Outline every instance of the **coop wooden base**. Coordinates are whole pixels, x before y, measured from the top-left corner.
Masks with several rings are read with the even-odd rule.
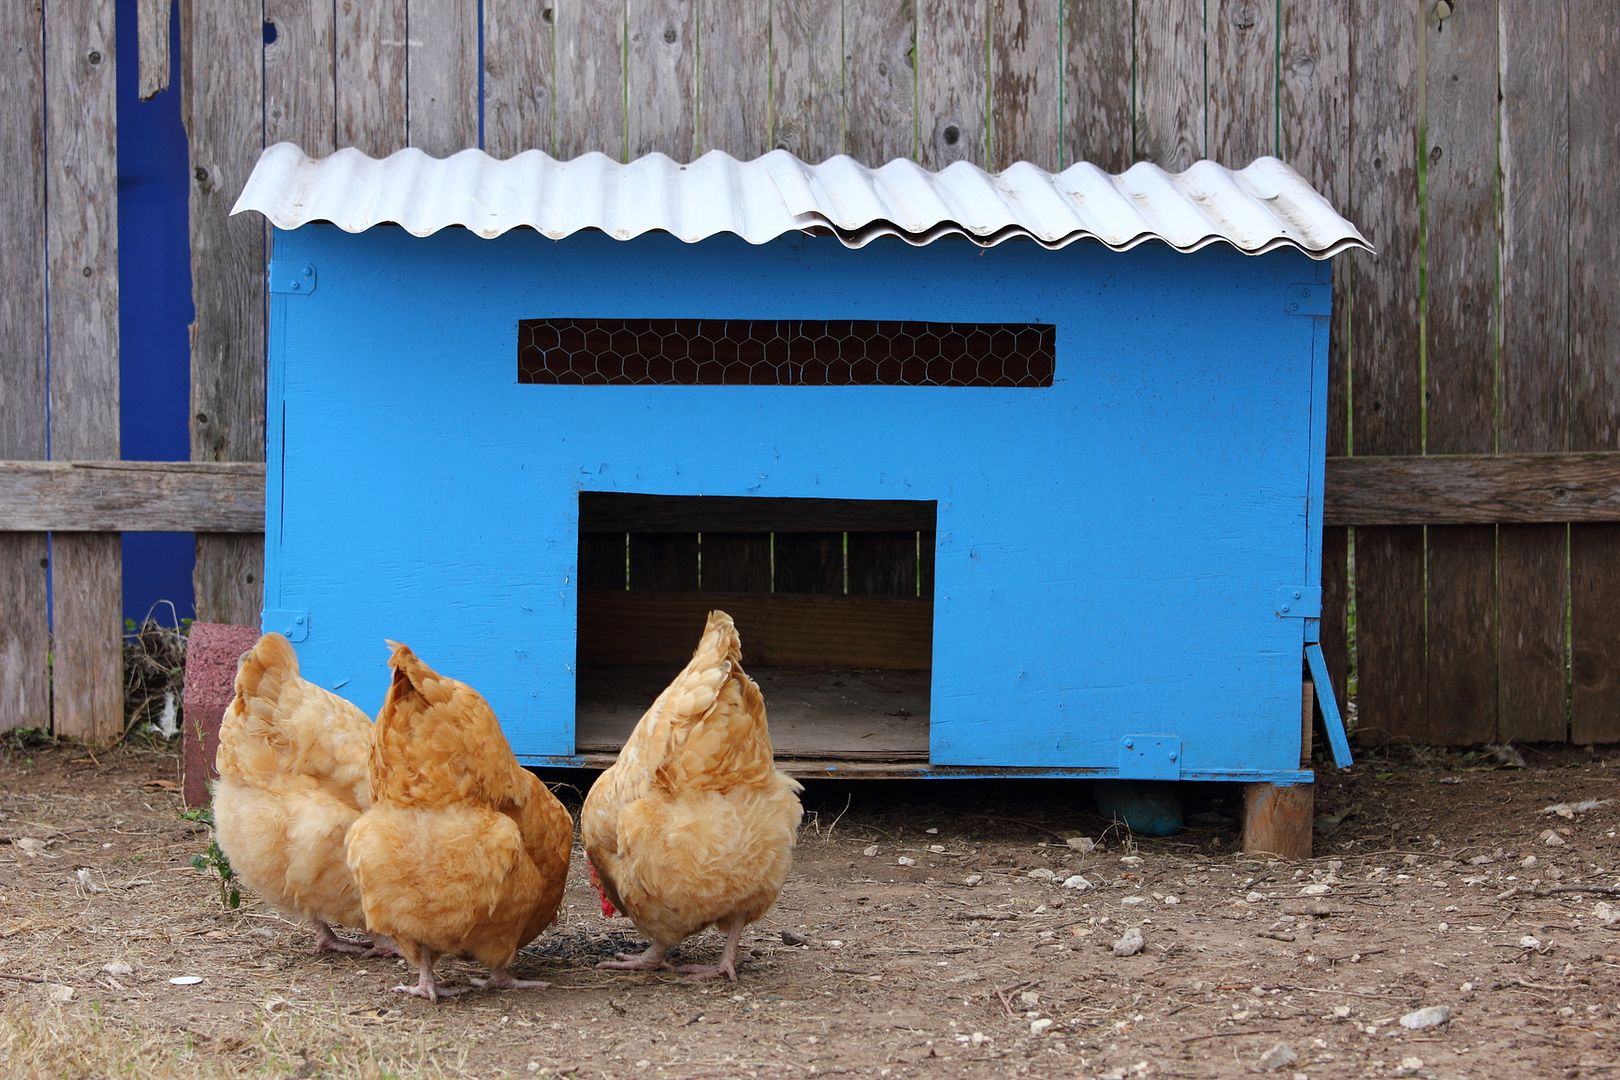
[[[779,760],[809,759],[854,762],[927,762],[929,741],[929,677],[927,672],[854,669],[750,668],[766,698],[773,747]],[[579,754],[616,753],[640,717],[674,674],[668,667],[614,667],[581,670],[577,681],[576,743]]]
[[[1243,852],[1253,854],[1269,854],[1292,860],[1311,858],[1314,796],[1314,786],[1310,784],[1284,786],[1262,783],[1251,783],[1246,786],[1242,844]]]

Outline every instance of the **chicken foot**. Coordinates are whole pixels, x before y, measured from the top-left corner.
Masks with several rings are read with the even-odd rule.
[[[600,961],[596,966],[600,969],[631,970],[651,970],[668,966],[665,956],[669,947],[654,941],[645,951],[639,954],[616,953],[616,959]]]
[[[374,933],[371,936],[370,947],[359,956],[363,959],[376,957],[383,958],[399,958],[404,956],[392,939],[386,935]]]
[[[314,923],[316,931],[316,941],[312,951],[317,955],[328,952],[361,956],[382,954],[370,951],[376,948],[371,940],[350,941],[337,935],[328,923],[316,919]]]
[[[720,963],[713,965],[680,965],[675,968],[676,973],[703,978],[715,978],[723,975],[733,982],[737,979],[735,965],[740,936],[744,926],[744,919],[734,917],[726,928],[726,939]]]
[[[421,948],[418,962],[419,980],[415,986],[397,985],[392,990],[423,998],[435,1003],[442,998],[452,997],[468,992],[472,987],[449,987],[437,981],[433,969],[433,963],[436,957],[431,950]]]
[[[518,979],[511,974],[509,967],[493,968],[488,979],[471,979],[472,985],[476,987],[502,990],[515,989],[533,989],[548,988],[552,985],[548,981]]]

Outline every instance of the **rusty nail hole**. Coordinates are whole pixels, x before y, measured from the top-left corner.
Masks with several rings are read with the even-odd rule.
[[[663,34],[664,42],[674,44],[678,38],[677,30],[673,27],[667,27]]]
[[[198,412],[195,416],[196,422],[205,424],[208,422],[208,418],[206,414],[202,412]]]
[[[955,125],[947,125],[943,132],[943,137],[946,144],[953,146],[957,144],[960,138],[960,129]]]
[[[98,50],[93,50],[88,53],[87,60],[92,65],[99,65],[102,60],[102,55]]]

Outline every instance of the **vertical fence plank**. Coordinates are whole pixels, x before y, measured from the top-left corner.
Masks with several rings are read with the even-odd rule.
[[[1353,452],[1357,454],[1413,454],[1421,451],[1418,316],[1419,206],[1417,184],[1417,85],[1418,3],[1355,0],[1352,17],[1348,214],[1380,250],[1376,258],[1353,258],[1342,263],[1348,289],[1352,355]],[[1358,528],[1355,539],[1356,564],[1359,724],[1363,734],[1372,738],[1421,738],[1425,730],[1423,529],[1419,527]]]
[[[630,533],[629,538],[629,588],[634,591],[670,591],[693,592],[698,590],[699,541],[697,533]]]
[[[1344,153],[1350,137],[1346,88],[1349,80],[1350,0],[1285,0],[1280,29],[1279,154],[1337,208],[1347,208],[1348,172]],[[1348,530],[1340,526],[1323,529],[1323,609],[1321,640],[1337,699],[1343,705],[1349,701],[1348,581]],[[1335,274],[1327,407],[1327,454],[1338,457],[1347,453],[1348,381],[1346,263],[1366,256],[1355,253],[1340,259]]]
[[[746,161],[770,150],[770,21],[770,4],[762,3],[737,5],[724,0],[701,0],[698,40],[698,78],[697,101],[699,127],[696,150],[699,155],[713,148]]]
[[[195,315],[191,330],[191,456],[194,461],[263,461],[265,412],[262,277],[265,251],[263,223],[253,215],[227,216],[260,151],[264,123],[262,63],[264,23],[260,0],[212,0],[182,6],[187,23],[183,54],[185,106],[192,177],[190,197],[191,262]],[[198,620],[257,625],[262,599],[263,538],[225,534],[197,534],[194,583]]]
[[[1060,159],[1062,167],[1086,160],[1112,173],[1128,169],[1135,155],[1133,103],[1133,17],[1131,4],[1065,0],[1063,32],[1063,80]]]
[[[771,535],[767,533],[705,532],[701,535],[701,590],[709,592],[752,592],[767,593],[771,591]]]
[[[1613,277],[1620,262],[1620,185],[1614,158],[1620,135],[1620,7],[1602,0],[1569,0],[1569,110],[1571,371],[1569,450],[1618,450],[1620,445],[1620,316],[1615,310]],[[1620,571],[1620,523],[1571,526],[1570,557],[1572,591],[1572,692],[1571,737],[1578,744],[1620,740]]]
[[[0,100],[7,102],[7,121],[0,125],[0,158],[14,170],[12,179],[0,187],[0,459],[38,460],[46,457],[45,273],[44,100],[43,21],[40,0],[25,0],[0,5]],[[0,732],[17,727],[50,728],[45,534],[0,532],[0,659]]]
[[[484,139],[487,152],[505,158],[531,148],[552,152],[555,142],[553,104],[555,97],[556,10],[552,0],[543,0],[537,12],[530,0],[484,0]]]
[[[1256,157],[1276,153],[1277,108],[1277,0],[1208,0],[1207,16],[1208,156],[1233,168],[1246,165]]]
[[[556,157],[567,159],[594,150],[623,159],[627,152],[625,133],[625,36],[626,0],[557,0],[555,11],[555,103]],[[514,23],[514,32],[520,32],[520,24]]]
[[[803,160],[816,163],[841,151],[843,122],[843,10],[841,0],[775,0],[771,5],[771,145],[790,151]]]
[[[920,162],[927,168],[938,169],[960,159],[982,165],[987,163],[988,119],[986,113],[986,0],[918,0],[915,58]]]
[[[1564,0],[1501,0],[1500,23],[1502,299],[1499,447],[1503,453],[1565,450],[1568,421],[1569,322],[1569,81]],[[1567,737],[1566,693],[1567,529],[1561,525],[1505,525],[1498,527],[1499,663],[1498,735],[1502,740],[1561,741]]]
[[[336,146],[355,147],[373,156],[383,157],[407,145],[407,103],[406,58],[407,21],[406,0],[337,0],[335,34]]]
[[[73,17],[53,18],[45,39],[46,211],[51,453],[56,460],[109,460],[120,456],[119,421],[115,0],[76,4]],[[57,533],[52,541],[53,651],[53,708],[56,733],[105,744],[121,736],[123,722],[121,548],[118,534]]]
[[[478,67],[478,6],[467,0],[408,0],[409,39],[406,59],[408,96],[408,143],[440,158],[478,144],[479,130]],[[538,15],[531,15],[530,33],[541,32]]]
[[[695,157],[697,44],[695,0],[639,0],[629,6],[627,30],[627,151],[631,159],[657,150],[683,163]]]
[[[1047,169],[1060,168],[1061,106],[1063,68],[1059,53],[1062,7],[1061,0],[991,0],[989,17],[991,48],[991,166],[998,170],[1018,161],[1028,161]]]
[[[778,532],[774,538],[774,561],[773,590],[778,593],[843,594],[844,587],[843,533]]]
[[[1176,172],[1205,156],[1206,131],[1204,0],[1161,0],[1155,3],[1143,3],[1136,6],[1135,41],[1135,149],[1137,157]]]
[[[1444,20],[1428,13],[1424,24],[1427,154],[1426,402],[1428,411],[1426,453],[1491,453],[1495,446],[1496,321],[1497,309],[1496,227],[1498,20],[1497,0],[1471,0]],[[1497,738],[1497,619],[1495,530],[1493,525],[1430,527],[1427,533],[1427,741],[1444,745],[1490,742]]]
[[[313,5],[295,0],[263,0],[264,18],[273,28],[273,40],[267,40],[263,48],[265,110],[264,121],[265,143],[290,140],[312,155],[329,154],[335,149],[336,99],[334,59],[335,10],[328,4]]]
[[[845,111],[844,152],[864,163],[876,167],[896,157],[914,157],[917,153],[915,44],[916,40],[915,0],[846,0],[844,15],[844,81]]]
[[[138,95],[141,100],[148,100],[168,87],[171,67],[170,44],[170,26],[173,0],[139,0],[137,5],[138,75]],[[33,5],[25,5],[29,11]]]

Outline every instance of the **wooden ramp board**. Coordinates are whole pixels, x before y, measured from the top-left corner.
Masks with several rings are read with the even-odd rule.
[[[773,747],[777,758],[860,761],[927,761],[929,742],[929,675],[925,672],[863,669],[764,668],[749,671],[761,687],[766,700]],[[650,704],[675,674],[666,667],[586,668],[579,673],[576,712],[576,747],[579,754],[616,753]]]

